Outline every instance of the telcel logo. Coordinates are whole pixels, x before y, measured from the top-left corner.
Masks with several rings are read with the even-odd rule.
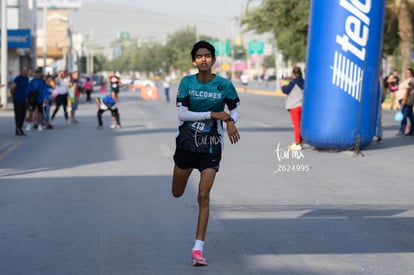
[[[369,36],[369,31],[370,19],[367,14],[371,11],[371,0],[366,0],[364,4],[357,0],[340,0],[339,4],[350,13],[345,22],[345,34],[336,36],[336,42],[340,45],[343,52],[349,52],[359,59],[358,65],[349,58],[340,52],[336,51],[335,50],[334,61],[332,68],[333,72],[332,79],[332,84],[338,87],[357,101],[361,101],[361,92],[363,76],[364,72],[362,68],[366,55],[366,48]]]
[[[345,0],[340,0],[340,5],[350,12],[352,15],[348,16],[345,23],[345,28],[346,34],[341,36],[337,35],[336,42],[342,46],[343,51],[348,52],[348,50],[352,53],[362,61],[366,60],[365,59],[366,51],[367,40],[368,42],[369,31],[370,19],[367,15],[371,9],[371,0],[366,0],[364,4],[356,0],[352,0],[349,2]],[[364,23],[365,25],[361,24]]]

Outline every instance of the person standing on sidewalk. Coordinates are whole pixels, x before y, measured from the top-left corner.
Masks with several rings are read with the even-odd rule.
[[[10,90],[13,98],[14,110],[16,130],[15,132],[16,136],[26,136],[22,129],[26,115],[27,107],[27,99],[29,92],[29,84],[28,69],[25,67],[23,67],[20,74],[14,80],[11,85]]]
[[[294,143],[288,146],[288,150],[294,151],[298,151],[302,150],[302,138],[300,130],[301,124],[301,119],[303,98],[304,82],[302,71],[300,67],[296,66],[292,69],[292,80],[286,85],[284,85],[284,81],[280,79],[280,85],[283,93],[287,95],[285,104],[285,108],[290,112],[292,122],[294,130]]]
[[[166,73],[164,78],[163,85],[165,95],[167,103],[168,102],[170,101],[169,91],[170,93],[170,88],[171,78],[168,73]]]
[[[193,266],[205,266],[207,262],[203,255],[203,249],[209,216],[209,210],[210,192],[214,182],[215,176],[218,171],[222,153],[224,135],[223,122],[227,124],[227,133],[231,143],[238,143],[240,136],[235,125],[238,118],[238,106],[240,101],[236,89],[229,80],[212,73],[212,67],[216,60],[214,46],[205,41],[199,41],[192,48],[191,55],[193,64],[198,70],[197,74],[186,76],[180,82],[177,95],[178,118],[179,122],[178,134],[176,138],[176,149],[174,155],[174,165],[172,181],[172,195],[177,198],[182,196],[193,169],[198,169],[200,173],[200,179],[198,189],[198,220],[194,246],[191,253]],[[226,106],[230,112],[224,112]]]

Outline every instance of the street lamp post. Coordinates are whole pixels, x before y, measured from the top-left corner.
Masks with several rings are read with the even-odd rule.
[[[8,41],[7,32],[7,0],[2,0],[1,3],[1,31],[1,73],[1,88],[0,86],[1,92],[1,108],[7,109],[7,93],[8,87],[7,79],[8,75],[7,74],[8,70],[7,69],[8,56],[7,52],[8,50],[7,39]]]

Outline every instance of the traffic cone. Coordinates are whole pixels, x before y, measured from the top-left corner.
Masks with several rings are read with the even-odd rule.
[[[159,96],[157,87],[147,86],[142,88],[141,89],[141,97],[146,100],[150,100],[159,99]]]

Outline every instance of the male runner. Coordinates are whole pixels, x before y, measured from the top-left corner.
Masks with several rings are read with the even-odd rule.
[[[118,94],[120,90],[121,84],[122,86],[120,78],[114,73],[111,73],[108,80],[111,92],[111,95],[114,99],[116,102],[118,99]]]
[[[192,265],[197,266],[203,266],[208,264],[203,255],[203,248],[209,216],[209,203],[210,191],[213,185],[215,176],[219,169],[224,136],[223,121],[227,124],[227,133],[232,144],[237,143],[240,137],[235,124],[238,117],[237,107],[240,101],[235,88],[229,80],[212,73],[212,67],[216,61],[215,54],[215,48],[209,43],[205,41],[199,41],[193,47],[191,53],[193,65],[199,70],[197,74],[183,77],[179,85],[177,96],[177,101],[179,125],[179,130],[176,139],[176,148],[174,156],[175,167],[174,165],[172,184],[172,193],[175,198],[183,195],[188,179],[194,168],[200,170],[200,178],[198,190],[198,204],[199,208],[197,228],[192,254]],[[230,113],[224,111],[226,105]]]

